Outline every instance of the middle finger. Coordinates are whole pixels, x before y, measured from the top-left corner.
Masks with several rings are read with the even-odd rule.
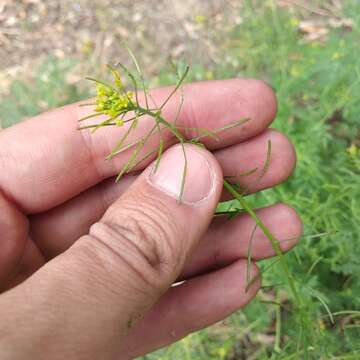
[[[100,219],[105,211],[130,185],[136,176],[123,177],[119,184],[115,184],[113,179],[107,180],[93,188],[84,192],[71,200],[49,211],[31,216],[31,235],[45,256],[49,259],[61,253],[71,246],[77,239],[88,232],[91,225]],[[266,155],[267,141],[272,141],[272,153],[269,168],[261,180],[257,182],[258,176],[257,172],[249,176],[239,176],[235,179],[243,186],[253,192],[276,185],[286,179],[292,172],[295,162],[295,155],[293,147],[287,138],[279,132],[272,130],[268,130],[254,138],[239,144],[213,152],[223,169],[224,176],[232,176],[246,172],[254,168],[262,168]]]

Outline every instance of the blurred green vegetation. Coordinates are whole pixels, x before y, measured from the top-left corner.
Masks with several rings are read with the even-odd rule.
[[[89,96],[89,92],[76,86],[67,82],[67,76],[72,70],[76,64],[76,61],[72,59],[61,59],[51,56],[37,68],[32,81],[26,81],[20,78],[13,81],[10,86],[9,91],[9,95],[0,100],[0,123],[2,127],[8,127],[26,117],[33,116],[40,113],[45,110],[61,106],[83,99]]]
[[[254,2],[244,7],[242,15],[243,21],[233,29],[220,49],[224,55],[224,60],[220,65],[204,68],[199,64],[192,64],[191,80],[248,76],[265,79],[275,88],[279,103],[279,110],[274,126],[287,134],[295,144],[298,155],[298,165],[295,175],[285,184],[250,197],[251,204],[256,207],[280,201],[287,202],[296,208],[301,215],[305,225],[305,234],[298,247],[286,256],[305,305],[302,309],[297,308],[286,286],[271,286],[283,281],[282,268],[276,264],[263,275],[263,284],[267,286],[261,292],[276,299],[281,299],[281,305],[263,303],[260,296],[244,310],[237,313],[220,324],[192,335],[174,345],[143,357],[143,359],[192,359],[360,359],[360,151],[347,151],[360,146],[360,2],[346,1],[345,12],[353,21],[352,31],[341,29],[332,29],[325,42],[306,42],[297,29],[299,20],[296,16],[274,6],[272,2],[259,2],[255,7]],[[6,127],[17,121],[22,117],[35,114],[44,109],[61,105],[86,97],[86,92],[66,83],[64,74],[72,67],[71,62],[49,59],[39,70],[35,82],[30,85],[20,80],[13,82],[8,97],[0,101],[0,117]],[[156,79],[158,84],[175,83],[170,71],[163,70]],[[282,341],[274,348],[275,334]],[[335,313],[346,310],[355,312],[347,315]],[[298,343],[300,327],[303,331],[302,342]],[[333,325],[327,311],[334,313]],[[263,268],[269,264],[269,260],[259,264]]]

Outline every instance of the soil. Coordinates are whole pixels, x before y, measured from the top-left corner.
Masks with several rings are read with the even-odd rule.
[[[188,62],[200,62],[204,65],[221,61],[218,51],[223,40],[235,25],[242,22],[241,11],[243,0],[87,0],[0,0],[0,95],[5,92],[11,79],[19,74],[24,77],[31,75],[37,64],[45,57],[51,54],[61,58],[70,56],[77,59],[87,67],[112,62],[123,61],[128,57],[124,53],[123,40],[127,43],[141,59],[146,75],[150,75],[163,65],[169,56],[177,57],[184,55]],[[319,0],[274,0],[277,4],[302,12],[303,16],[313,18],[325,18],[339,11],[341,4],[340,0],[323,1]]]

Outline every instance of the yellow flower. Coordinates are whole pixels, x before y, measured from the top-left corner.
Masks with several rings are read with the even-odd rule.
[[[301,75],[301,71],[298,66],[294,65],[293,65],[290,70],[290,75],[293,77],[299,77]]]
[[[114,91],[111,88],[99,83],[98,85],[97,83],[97,95],[100,96],[108,96],[112,95]]]
[[[296,27],[298,27],[300,23],[299,19],[295,18],[291,18],[290,21],[291,26]]]
[[[114,68],[110,65],[108,65],[108,67],[110,70],[114,78],[114,83],[116,87],[122,91],[124,90],[124,85],[123,85],[119,71]]]
[[[342,54],[338,52],[336,52],[332,54],[332,59],[336,60],[341,58],[342,56]]]
[[[222,347],[219,347],[221,348],[217,349],[218,356],[222,359],[224,359],[226,357],[227,353],[226,349]]]
[[[215,77],[214,76],[212,71],[206,71],[206,75],[205,73],[206,77],[206,79],[211,80]]]
[[[352,144],[347,150],[348,154],[352,157],[354,157],[358,155],[359,153],[360,155],[360,148],[359,148],[354,144]]]
[[[123,89],[124,87],[124,86],[120,77],[119,73],[116,73],[116,77],[114,74],[115,80],[114,78],[114,83],[118,88]]]
[[[201,25],[205,23],[207,19],[205,15],[197,14],[199,15],[195,15],[194,18],[195,22],[200,25]]]
[[[115,122],[116,126],[122,126],[124,123],[125,122],[121,119],[116,119]]]
[[[131,105],[131,99],[133,96],[132,92],[125,93],[121,93],[110,87],[103,84],[98,84],[97,87],[96,108],[95,109],[96,112],[101,112],[113,118],[115,118]],[[123,125],[120,121],[116,125]]]

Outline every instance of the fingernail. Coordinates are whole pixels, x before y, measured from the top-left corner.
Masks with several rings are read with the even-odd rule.
[[[208,197],[214,189],[214,173],[206,157],[204,151],[194,145],[185,145],[183,150],[182,145],[176,145],[169,149],[162,156],[159,164],[156,170],[155,163],[150,172],[149,180],[152,185],[171,196],[183,202],[194,204]],[[184,180],[184,186],[182,184]],[[185,176],[184,174],[185,167]]]

